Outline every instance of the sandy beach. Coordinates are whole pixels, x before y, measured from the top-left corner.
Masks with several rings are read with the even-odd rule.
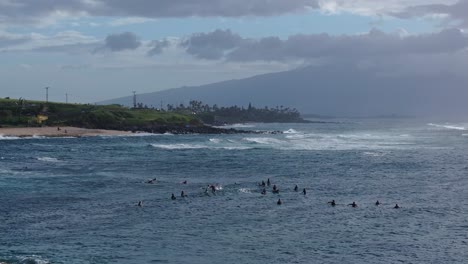
[[[109,135],[123,135],[132,134],[132,132],[128,131],[109,130],[95,129],[89,129],[74,127],[60,127],[58,130],[58,127],[26,127],[22,128],[0,128],[0,136],[23,137],[41,136],[52,137],[84,137],[88,136]]]

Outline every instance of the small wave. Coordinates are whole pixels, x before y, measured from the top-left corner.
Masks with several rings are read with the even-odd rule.
[[[261,144],[279,144],[283,142],[279,140],[274,138],[262,137],[256,137],[254,138],[243,138],[243,140],[254,143]]]
[[[58,158],[48,157],[38,157],[37,160],[47,162],[60,162],[60,160],[56,159]]]
[[[221,140],[217,138],[212,138],[208,140],[211,142],[217,144],[221,142]]]
[[[439,128],[442,128],[454,130],[467,130],[466,128],[461,126],[447,125],[436,124],[432,123],[428,123],[427,125]]]
[[[252,128],[256,126],[252,124],[247,124],[239,123],[237,124],[231,124],[222,126],[218,126],[216,127],[223,128]]]
[[[192,149],[200,149],[207,148],[206,146],[193,144],[152,144],[150,145],[156,148],[171,150]]]
[[[384,153],[372,152],[363,152],[362,154],[367,156],[376,157],[380,157],[385,155]]]
[[[28,264],[48,264],[51,262],[48,260],[44,259],[39,256],[33,255],[29,256],[23,256],[7,257],[6,259],[0,258],[0,263],[9,263]],[[4,261],[6,262],[1,262]]]
[[[8,136],[0,135],[0,140],[12,140],[21,139],[20,137]]]
[[[180,150],[201,149],[210,149],[217,150],[215,149],[234,150],[245,150],[252,149],[252,147],[242,146],[215,146],[217,147],[203,145],[193,144],[149,144],[152,146],[156,148],[168,150]]]
[[[237,190],[240,192],[243,193],[252,193],[252,191],[248,188],[241,188]]]
[[[292,129],[289,129],[285,131],[282,132],[285,134],[298,134],[299,132],[294,129],[290,128]]]

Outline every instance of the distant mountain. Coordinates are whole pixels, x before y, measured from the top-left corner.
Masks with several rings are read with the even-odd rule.
[[[187,104],[191,100],[199,100],[209,104],[217,104],[221,106],[239,105],[247,106],[250,102],[257,107],[268,106],[272,107],[280,105],[297,108],[301,113],[334,116],[381,116],[400,115],[423,116],[435,115],[440,116],[463,116],[468,114],[468,78],[442,72],[437,74],[428,75],[416,74],[397,74],[393,72],[354,67],[346,65],[319,67],[310,66],[290,71],[260,75],[244,79],[220,82],[201,86],[185,87],[138,95],[138,102],[151,106],[159,107],[161,101],[165,104]],[[124,97],[101,102],[102,104],[115,103],[126,105],[132,105],[132,97]]]

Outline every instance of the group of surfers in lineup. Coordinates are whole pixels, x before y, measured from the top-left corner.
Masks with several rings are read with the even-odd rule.
[[[267,191],[266,190],[266,186],[271,186],[271,183],[269,178],[268,178],[266,183],[262,179],[262,182],[258,185],[264,188],[260,191],[262,195],[266,195]],[[212,193],[212,194],[216,194],[216,186],[214,185],[208,185],[205,189],[205,191],[206,195],[210,189]],[[279,188],[274,184],[273,183],[272,189],[272,193],[274,193],[278,194],[279,192]],[[156,178],[148,180],[144,183],[152,184],[156,183]],[[335,200],[333,200],[327,203],[333,207],[337,205],[337,204]],[[181,193],[180,197],[184,198],[189,196],[183,191],[181,191]],[[347,205],[355,208],[359,206],[353,201],[352,203]],[[176,196],[172,192],[171,199],[172,200],[177,200]],[[295,185],[294,190],[296,192],[300,191],[298,185]],[[144,203],[140,200],[137,205],[137,206],[142,207]],[[305,188],[303,188],[302,193],[304,195],[308,194]],[[382,204],[377,200],[375,203],[376,207]],[[277,204],[277,205],[281,205],[282,203],[281,199],[278,199]],[[397,204],[392,208],[396,209],[400,208],[398,204]],[[186,180],[181,183],[183,184],[187,184]]]

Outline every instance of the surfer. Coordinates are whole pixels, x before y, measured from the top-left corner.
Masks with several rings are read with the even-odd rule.
[[[267,186],[270,186],[271,185],[270,180],[268,177],[267,182]]]
[[[143,206],[143,202],[140,200],[137,205],[137,206],[142,207]]]
[[[261,186],[264,187],[266,186],[265,182],[262,180]]]
[[[282,203],[281,199],[278,199],[277,204],[277,205],[281,205]]]
[[[353,208],[357,207],[357,205],[353,200],[353,203],[349,204],[348,205],[348,206],[352,206]]]
[[[174,194],[172,193],[171,199],[174,200],[176,200],[176,198]]]
[[[306,196],[306,189],[304,188],[302,192],[304,196],[305,194]]]
[[[279,193],[279,189],[275,186],[277,185],[273,185],[272,192],[275,193]]]
[[[210,186],[212,193],[215,193],[216,192],[216,188],[215,185],[210,185]]]
[[[336,206],[336,204],[335,200],[333,200],[327,203],[330,204],[332,206]]]
[[[183,184],[187,184],[187,181],[185,180],[181,183]]]
[[[394,207],[394,209],[399,209],[400,208],[398,204],[397,203]]]
[[[146,181],[146,183],[151,184],[153,184],[156,180],[156,178]]]
[[[187,197],[189,196],[187,195],[186,195],[184,191],[181,191],[181,196],[182,198]]]
[[[262,195],[266,195],[266,190],[264,187],[263,190],[261,192]]]
[[[381,205],[379,204],[381,203],[377,200],[375,204],[377,206]]]
[[[294,190],[295,191],[297,192],[298,191],[298,187],[299,186],[295,185]]]

